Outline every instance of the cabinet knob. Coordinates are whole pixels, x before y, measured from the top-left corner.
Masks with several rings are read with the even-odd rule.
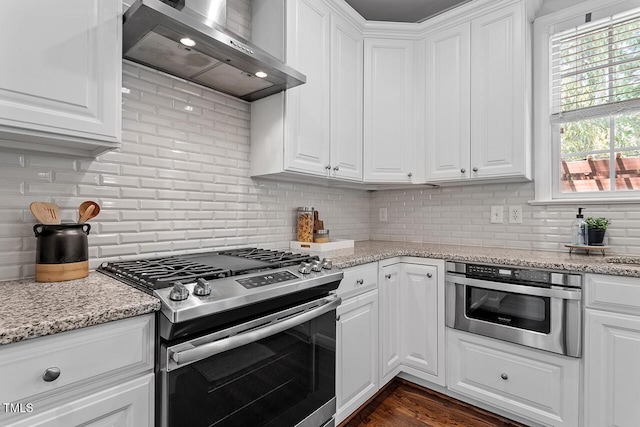
[[[432,273],[428,273],[426,274],[427,278],[432,278]]]
[[[412,172],[410,172],[406,175],[410,178],[413,176]]]
[[[341,317],[339,314],[337,317],[336,315],[336,321],[340,321]]]
[[[472,171],[474,172],[478,172],[478,168],[477,167],[473,167]]]
[[[329,164],[330,165],[326,165],[325,168],[326,170],[330,170],[331,169],[331,165]]]
[[[462,174],[466,173],[466,169],[465,168],[461,168],[460,171]]]
[[[356,282],[356,284],[361,285],[363,285],[364,281],[363,279],[357,279]]]
[[[339,166],[337,166],[332,169],[335,171],[339,171]]]
[[[504,380],[508,380],[508,375],[506,373],[502,373],[501,376],[502,379]]]
[[[47,369],[46,369],[42,376],[42,379],[46,382],[50,382],[54,381],[60,376],[61,372],[59,368],[57,367],[51,367]]]
[[[386,275],[385,276],[386,279],[391,279],[391,274],[388,274]]]

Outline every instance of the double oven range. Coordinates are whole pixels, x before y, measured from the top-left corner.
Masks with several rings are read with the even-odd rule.
[[[156,391],[156,425],[163,427],[191,426],[299,426],[306,427],[333,426],[336,407],[335,392],[336,310],[341,301],[335,292],[344,274],[328,261],[293,253],[248,248],[216,252],[148,259],[105,263],[97,270],[160,298],[163,306],[157,316]]]

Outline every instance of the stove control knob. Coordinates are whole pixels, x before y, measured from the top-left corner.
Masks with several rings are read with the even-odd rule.
[[[316,272],[320,272],[322,269],[321,261],[319,260],[313,260],[311,263],[311,265],[312,271]]]
[[[211,284],[206,280],[202,278],[199,278],[196,283],[193,290],[194,295],[201,296],[205,296],[210,295],[211,291]]]
[[[303,275],[308,274],[310,274],[312,270],[311,264],[306,262],[302,262],[298,268],[298,272],[302,273]]]
[[[170,290],[169,298],[174,301],[180,301],[185,300],[189,297],[189,292],[187,288],[180,282],[175,282],[173,287],[171,291]]]
[[[332,260],[324,257],[321,263],[321,267],[324,269],[330,270],[332,267]]]

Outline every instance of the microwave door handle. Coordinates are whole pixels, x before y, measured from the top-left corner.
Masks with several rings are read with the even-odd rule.
[[[324,304],[320,306],[307,311],[301,314],[271,323],[266,326],[250,330],[246,332],[223,339],[208,343],[194,346],[192,348],[177,351],[169,350],[170,354],[167,367],[167,372],[197,361],[202,360],[215,355],[259,340],[276,334],[311,320],[335,309],[341,304],[341,298],[336,296],[331,296],[323,299]]]
[[[581,289],[565,288],[558,289],[554,288],[545,288],[516,284],[512,284],[500,282],[487,281],[461,277],[454,277],[452,281],[455,283],[485,289],[508,292],[527,295],[544,297],[557,298],[569,300],[580,300],[582,297]]]

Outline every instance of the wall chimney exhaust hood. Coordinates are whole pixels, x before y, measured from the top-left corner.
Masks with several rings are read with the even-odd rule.
[[[250,102],[305,83],[306,77],[268,53],[226,30],[226,0],[136,0],[123,16],[123,57],[127,59],[211,88]]]

